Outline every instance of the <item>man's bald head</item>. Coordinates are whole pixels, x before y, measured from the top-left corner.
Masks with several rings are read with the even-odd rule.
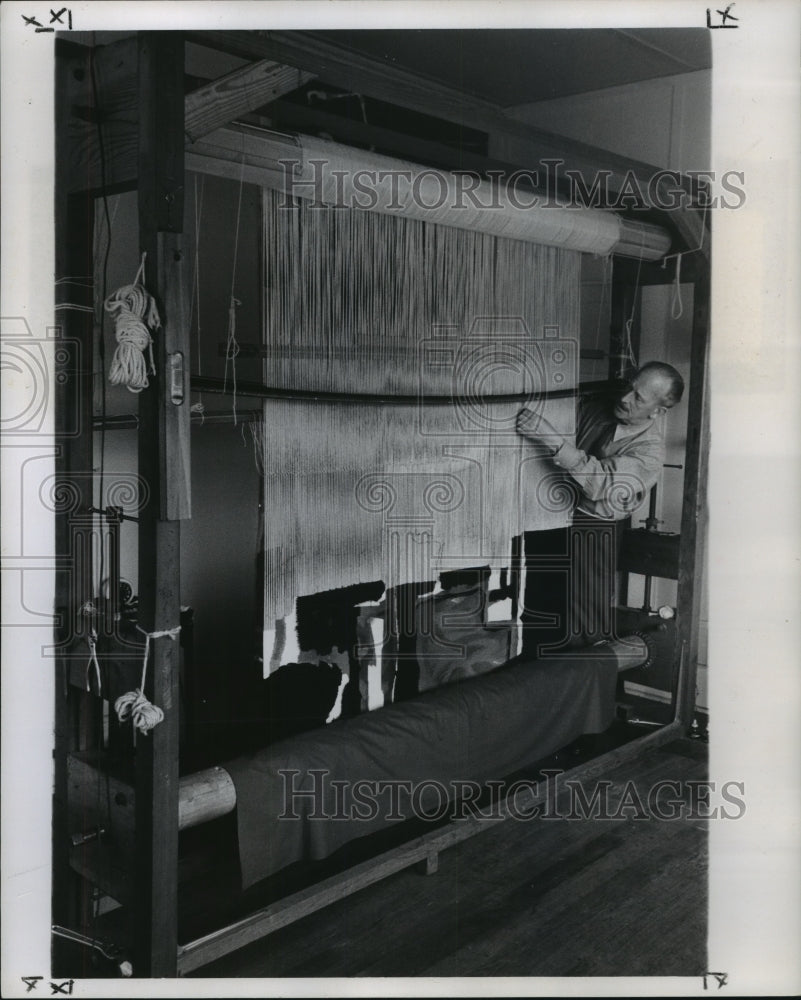
[[[662,362],[649,362],[641,367],[635,374],[614,409],[614,413],[619,422],[628,425],[635,425],[643,423],[679,402],[684,390],[684,382],[678,371],[670,365]]]
[[[669,409],[681,400],[684,390],[684,381],[680,373],[671,365],[663,362],[653,361],[645,364],[638,370],[637,375],[644,375],[661,383],[663,387],[662,404]]]

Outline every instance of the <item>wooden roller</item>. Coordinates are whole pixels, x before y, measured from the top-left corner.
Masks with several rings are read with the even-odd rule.
[[[234,784],[229,773],[223,767],[215,766],[181,778],[179,784],[179,830],[183,830],[220,817],[233,811],[236,805],[236,793]]]
[[[220,817],[232,812],[236,805],[236,790],[230,774],[220,765],[181,778],[179,785],[179,829],[183,830]],[[646,636],[637,633],[602,643],[604,653],[612,653],[617,659],[619,672],[648,665],[651,655],[651,650]]]

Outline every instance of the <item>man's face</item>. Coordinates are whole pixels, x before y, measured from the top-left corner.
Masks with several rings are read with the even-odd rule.
[[[643,423],[664,410],[664,398],[668,388],[665,378],[657,372],[646,372],[637,375],[628,386],[614,408],[614,415],[621,424],[631,425]]]

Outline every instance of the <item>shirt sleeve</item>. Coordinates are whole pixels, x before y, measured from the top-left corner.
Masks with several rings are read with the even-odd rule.
[[[565,440],[552,459],[556,465],[564,470],[578,486],[583,496],[592,502],[602,502],[609,516],[623,516],[639,505],[648,489],[655,483],[664,460],[664,446],[661,440],[655,436],[635,440],[615,455],[603,458],[595,458]]]

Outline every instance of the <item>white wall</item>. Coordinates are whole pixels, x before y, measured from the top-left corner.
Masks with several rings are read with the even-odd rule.
[[[647,163],[674,170],[707,170],[710,166],[711,71],[705,70],[518,106],[507,110],[511,115],[534,126]]]

